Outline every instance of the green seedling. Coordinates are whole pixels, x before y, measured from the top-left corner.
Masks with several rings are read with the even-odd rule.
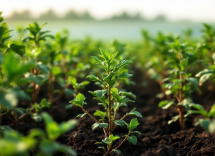
[[[164,86],[167,90],[165,91],[170,93],[168,94],[172,94],[177,101],[177,103],[176,104],[174,100],[166,100],[159,103],[159,107],[163,108],[161,109],[166,109],[173,105],[178,109],[179,115],[178,115],[174,117],[168,122],[169,124],[178,120],[179,119],[180,126],[182,131],[184,128],[184,109],[190,109],[184,106],[184,99],[192,97],[191,96],[192,90],[199,91],[198,86],[198,82],[196,78],[190,76],[192,75],[189,71],[188,69],[194,64],[198,62],[198,58],[193,51],[195,50],[193,48],[188,46],[188,44],[184,43],[183,44],[179,43],[180,42],[176,40],[172,45],[171,44],[172,48],[170,51],[171,56],[168,60],[167,63],[172,69],[170,75],[170,77],[168,77],[163,80],[164,84]]]
[[[198,120],[195,124],[195,126],[199,125],[203,127],[206,131],[211,132],[215,132],[215,104],[212,106],[209,112],[206,111],[202,105],[197,104],[190,102],[186,105],[190,105],[188,106],[191,107],[195,109],[196,110],[189,110],[185,116],[187,116],[193,114],[199,114],[203,116],[203,118],[198,119]]]
[[[96,98],[93,98],[100,101],[99,105],[101,105],[104,107],[104,111],[97,110],[93,115],[101,118],[97,120],[92,116],[84,109],[84,105],[86,104],[85,100],[85,96],[83,94],[79,93],[74,100],[70,101],[70,103],[80,107],[84,112],[84,114],[79,114],[78,117],[82,117],[87,115],[95,122],[92,126],[92,129],[99,128],[103,128],[104,133],[106,138],[101,141],[103,142],[98,142],[95,144],[101,144],[100,148],[102,148],[105,152],[110,153],[114,152],[117,153],[121,153],[121,151],[117,149],[127,140],[136,146],[137,139],[135,135],[130,135],[134,133],[141,134],[141,133],[137,131],[133,131],[139,124],[136,118],[131,120],[130,124],[129,124],[122,120],[127,116],[132,115],[142,117],[142,115],[134,109],[130,112],[124,115],[121,119],[117,119],[117,113],[121,106],[127,106],[126,102],[135,102],[125,96],[131,96],[129,97],[136,98],[132,93],[119,91],[115,86],[116,82],[121,79],[131,77],[132,75],[128,73],[119,74],[118,70],[122,67],[131,63],[131,61],[127,60],[121,60],[119,63],[115,65],[115,58],[118,52],[111,54],[105,50],[100,48],[101,55],[99,57],[93,56],[92,57],[96,62],[99,65],[104,69],[105,73],[102,74],[101,78],[94,75],[87,76],[91,81],[95,81],[101,83],[103,90],[89,91]],[[124,124],[128,127],[129,131],[122,142],[114,149],[112,149],[112,145],[114,141],[120,138],[119,136],[114,136],[113,133],[114,129],[118,126],[123,126]],[[107,144],[106,149],[102,144]]]
[[[18,132],[15,131],[9,128],[5,129],[3,136],[0,140],[0,155],[12,155],[23,156],[27,156],[29,155],[29,151],[37,148],[39,150],[36,154],[37,156],[41,155],[45,156],[49,156],[52,155],[58,151],[74,156],[78,154],[72,149],[64,145],[58,143],[56,140],[59,136],[68,131],[74,128],[77,123],[77,120],[71,120],[67,122],[62,123],[59,125],[46,113],[42,113],[42,116],[45,122],[46,128],[46,133],[43,131],[39,129],[32,129],[27,136],[24,136]]]

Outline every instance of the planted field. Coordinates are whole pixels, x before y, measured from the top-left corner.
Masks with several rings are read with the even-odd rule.
[[[211,26],[206,24],[202,25],[202,38],[196,39],[191,37],[192,30],[188,29],[178,36],[159,33],[153,37],[146,30],[142,30],[142,41],[138,43],[121,43],[120,41],[104,42],[100,40],[94,40],[89,37],[79,40],[70,40],[68,30],[63,30],[55,35],[42,27],[47,23],[41,24],[36,22],[26,25],[25,29],[18,29],[18,35],[16,39],[12,39],[8,27],[0,13],[0,138],[0,156],[7,156],[63,156],[67,155],[90,156],[112,155],[135,156],[154,156],[215,155],[215,87],[214,83],[215,73],[215,29]]]

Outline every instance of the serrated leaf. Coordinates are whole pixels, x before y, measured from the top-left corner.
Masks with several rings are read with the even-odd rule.
[[[112,85],[114,82],[115,73],[111,72],[112,73],[108,73],[110,74],[106,77],[104,79],[105,82],[112,86]]]
[[[99,58],[95,56],[91,56],[99,65],[103,66],[104,69],[107,70],[107,68],[103,62],[102,64],[102,62]]]
[[[133,135],[132,136],[128,136],[127,141],[133,144],[134,145],[136,145],[137,141],[137,137]]]
[[[115,70],[114,68],[114,72],[119,70],[119,68],[128,64],[132,63],[132,61],[128,60],[123,60],[121,61],[120,62],[120,63],[116,65]]]
[[[108,94],[108,90],[98,90],[94,91],[95,95],[99,98],[102,98],[107,92]]]
[[[102,55],[98,55],[101,57],[109,64],[110,60],[110,57],[109,52],[102,48],[100,48],[100,51]]]

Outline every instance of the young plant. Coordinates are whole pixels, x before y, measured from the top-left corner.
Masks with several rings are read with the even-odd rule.
[[[36,22],[32,23],[34,24],[29,24],[29,25],[26,29],[30,32],[29,36],[24,39],[24,41],[30,40],[29,41],[33,42],[33,48],[32,52],[29,48],[27,51],[27,59],[30,59],[36,62],[37,66],[36,68],[31,69],[29,74],[26,74],[26,79],[28,79],[31,83],[32,81],[32,99],[31,106],[35,103],[36,103],[37,94],[38,94],[40,90],[40,86],[42,85],[43,81],[47,79],[47,76],[49,72],[49,67],[42,62],[44,56],[42,48],[40,47],[40,43],[41,41],[45,41],[47,38],[51,38],[53,39],[55,38],[51,35],[47,33],[49,33],[49,31],[41,31],[43,26],[47,23],[40,25]],[[40,70],[43,74],[44,72],[44,75],[39,75]]]
[[[120,68],[131,63],[131,61],[127,60],[122,60],[117,64],[115,66],[115,58],[118,52],[111,54],[107,51],[101,48],[100,49],[101,54],[99,57],[93,56],[92,57],[96,62],[99,65],[104,69],[105,73],[102,73],[101,78],[94,75],[87,76],[91,81],[95,81],[101,83],[103,90],[89,91],[93,96],[94,94],[95,98],[101,102],[97,104],[104,106],[104,111],[96,110],[93,116],[97,116],[101,118],[99,121],[89,114],[84,108],[84,104],[86,104],[85,100],[85,96],[83,94],[79,93],[74,100],[69,102],[80,107],[85,113],[77,116],[82,117],[87,114],[95,123],[92,126],[92,130],[98,127],[103,129],[106,138],[101,141],[103,142],[98,142],[95,144],[103,144],[103,143],[107,144],[106,149],[104,146],[98,147],[103,149],[106,153],[110,153],[114,152],[119,154],[121,153],[118,149],[126,140],[130,142],[136,146],[137,141],[137,137],[131,134],[135,133],[142,134],[139,132],[134,130],[139,124],[136,118],[132,119],[129,124],[122,120],[127,116],[134,115],[142,118],[142,115],[134,109],[130,112],[126,113],[121,119],[117,119],[117,113],[121,106],[127,106],[126,102],[135,102],[125,96],[136,97],[132,93],[124,92],[119,91],[115,86],[116,82],[124,78],[131,77],[132,75],[127,73],[119,74],[118,72]],[[129,131],[124,140],[114,149],[112,149],[112,143],[116,140],[121,138],[118,136],[114,136],[113,133],[114,129],[118,126],[123,126],[124,124],[128,127]]]
[[[171,58],[170,56],[167,62],[167,63],[172,69],[170,75],[170,77],[164,79],[163,82],[165,83],[164,85],[168,92],[169,92],[173,95],[177,102],[175,104],[174,100],[170,100],[170,101],[166,100],[159,103],[159,107],[163,108],[161,109],[166,109],[173,105],[178,109],[179,115],[175,116],[168,122],[169,124],[178,120],[179,119],[180,126],[182,131],[184,128],[184,109],[189,109],[186,104],[186,99],[190,97],[193,90],[198,91],[199,91],[198,86],[198,82],[196,78],[190,76],[192,75],[188,70],[193,64],[198,62],[198,57],[195,56],[194,50],[193,48],[188,46],[189,45],[185,43],[181,44],[177,39],[172,45],[172,49],[170,50]]]
[[[206,111],[202,105],[197,104],[193,103],[189,103],[189,107],[191,107],[195,109],[196,110],[189,110],[186,115],[187,116],[193,114],[199,114],[203,116],[205,118],[202,118],[198,119],[198,120],[195,124],[195,126],[199,125],[201,126],[207,131],[212,133],[215,132],[215,104],[212,106],[209,112]]]

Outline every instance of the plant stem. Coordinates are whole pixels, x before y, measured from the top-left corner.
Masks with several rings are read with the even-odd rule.
[[[109,111],[108,109],[109,115],[109,137],[112,133],[112,127],[111,114],[111,88],[109,84],[108,88],[109,92],[108,94],[109,104]]]
[[[125,115],[119,120],[123,120],[127,115]]]
[[[36,100],[37,93],[36,84],[34,81],[33,85],[32,90],[33,88],[32,102],[32,104],[35,104]],[[39,70],[38,68],[34,70],[32,70],[32,74],[34,74],[36,76],[38,74]]]
[[[82,109],[93,121],[98,122],[100,121],[98,121],[93,117],[82,107]],[[107,138],[107,134],[105,128],[103,128],[105,135],[106,139]]]
[[[125,142],[130,134],[130,131],[128,134],[124,139],[115,149],[116,150]],[[115,151],[112,150],[111,152],[109,151],[111,153]]]
[[[93,117],[82,107],[82,109],[90,118],[96,122],[99,122]]]
[[[183,119],[184,121],[183,107],[184,106],[180,106],[178,107],[179,115],[179,121],[181,129],[182,130],[184,130],[184,123]],[[182,102],[183,98],[183,87],[184,85],[183,80],[183,76],[184,75],[180,74],[180,80],[182,81],[180,85],[181,86],[180,90],[179,99],[179,103]]]

